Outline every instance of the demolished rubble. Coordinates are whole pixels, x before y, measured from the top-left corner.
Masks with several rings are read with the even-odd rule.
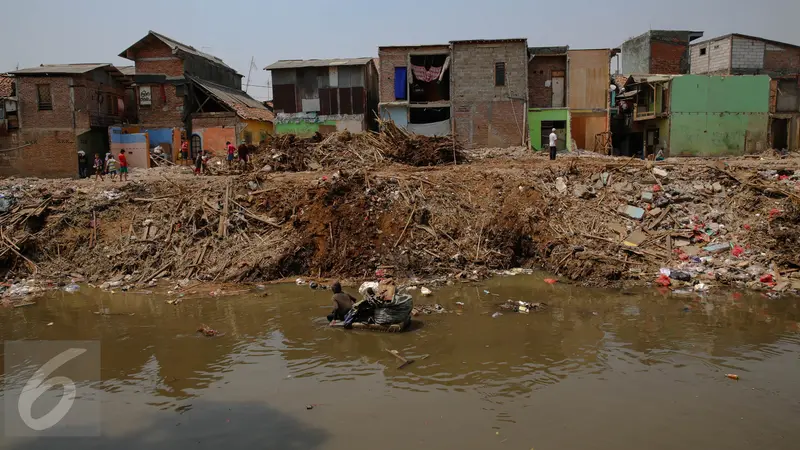
[[[343,166],[324,166],[316,172],[247,172],[236,176],[192,177],[186,168],[164,168],[132,174],[135,181],[126,184],[71,180],[6,179],[0,182],[0,192],[9,208],[0,214],[0,264],[7,279],[47,276],[62,279],[83,275],[89,283],[120,282],[127,286],[142,286],[161,278],[223,283],[260,282],[302,276],[363,279],[380,265],[394,265],[400,278],[447,276],[471,280],[474,274],[502,273],[516,267],[541,268],[588,286],[608,286],[626,282],[657,283],[674,288],[736,284],[758,289],[788,290],[800,288],[800,159],[670,160],[655,165],[645,161],[581,156],[553,161],[492,158],[464,164],[419,168],[388,161],[367,170],[351,161]],[[676,280],[669,273],[688,274]]]

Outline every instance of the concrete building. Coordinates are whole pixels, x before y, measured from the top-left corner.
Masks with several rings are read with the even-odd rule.
[[[690,68],[689,44],[693,41],[702,37],[704,32],[699,31],[677,30],[651,30],[636,37],[626,40],[621,46],[621,57],[622,63],[621,74],[687,74]]]
[[[632,76],[628,82],[626,91],[619,96],[620,108],[619,120],[626,122],[626,129],[620,133],[624,146],[622,153],[628,155],[654,155],[660,151],[666,156],[716,156],[739,155],[762,151],[768,148],[769,101],[770,81],[769,76],[655,75],[642,76]]]
[[[345,130],[356,132],[377,129],[376,114],[378,110],[378,70],[372,57],[363,58],[292,60],[280,60],[266,67],[272,76],[275,118],[275,131],[279,134],[290,133],[302,136]]]
[[[95,154],[105,155],[110,149],[107,130],[109,126],[123,123],[125,119],[124,99],[126,87],[131,81],[110,63],[89,64],[43,65],[14,72],[17,98],[17,130],[5,136],[0,136],[0,149],[8,149],[0,154],[0,175],[55,177],[75,177],[79,175],[78,151],[83,151],[90,159]]]
[[[526,141],[528,89],[528,57],[527,38],[513,39],[451,41],[450,87],[455,137],[468,148],[481,147],[504,147],[524,145]]]
[[[773,78],[770,95],[770,109],[769,144],[771,148],[796,150],[800,148],[800,91],[800,46],[742,34],[730,34],[691,45],[692,74],[720,74],[727,75],[766,74]]]
[[[397,125],[418,134],[431,136],[452,134],[452,115],[450,66],[452,57],[449,44],[414,46],[379,46],[379,58],[380,64],[379,81],[380,89],[379,102],[380,114],[383,119],[391,119]]]
[[[218,58],[151,30],[147,35],[122,52],[119,56],[134,61],[135,65],[132,71],[136,89],[138,124],[112,131],[112,143],[120,146],[134,144],[152,149],[158,145],[175,161],[183,138],[190,141],[191,158],[201,149],[216,153],[225,152],[225,142],[258,142],[259,136],[272,132],[272,114],[264,105],[248,96],[241,88],[242,76]],[[135,134],[141,136],[123,136]]]

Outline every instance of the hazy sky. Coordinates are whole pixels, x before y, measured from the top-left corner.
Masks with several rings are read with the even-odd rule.
[[[652,29],[688,29],[705,31],[705,38],[734,32],[749,34],[800,45],[800,1],[794,0],[647,0],[606,2],[594,0],[527,1],[517,0],[401,0],[275,1],[239,0],[143,0],[129,1],[107,0],[1,0],[5,42],[0,47],[0,72],[50,63],[107,62],[119,65],[133,64],[117,55],[152,30],[219,57],[246,77],[253,57],[258,69],[252,71],[251,84],[266,85],[270,77],[262,68],[279,59],[295,59],[376,56],[379,45],[444,43],[460,39],[526,37],[530,46],[568,45],[574,48],[594,48],[617,47],[626,39]],[[247,91],[256,98],[265,99],[268,94],[266,88],[251,88]]]

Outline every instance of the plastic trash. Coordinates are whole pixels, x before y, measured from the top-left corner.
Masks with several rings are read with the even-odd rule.
[[[558,282],[558,280],[550,278],[545,278],[544,281],[545,282],[552,285]]]
[[[677,280],[680,281],[684,281],[686,282],[691,281],[691,276],[689,273],[678,271],[671,271],[669,278]]]
[[[297,280],[296,278],[296,284],[299,285],[304,285],[307,283],[302,278],[298,278]]]
[[[494,312],[496,313],[493,313],[491,317],[494,318],[496,318],[502,316],[502,313],[498,312]]]
[[[762,275],[759,279],[760,282],[765,283],[773,283],[774,281],[772,274],[764,274],[766,275]]]
[[[738,257],[740,256],[744,253],[744,249],[740,246],[739,245],[735,245],[732,250],[731,253],[734,257]]]
[[[463,302],[456,302],[456,305],[460,306],[464,306],[466,304]]]
[[[76,284],[70,284],[65,286],[64,286],[63,290],[67,292],[75,292],[79,290],[80,288],[80,286]]]
[[[668,268],[661,268],[660,270],[660,274],[669,277],[671,272],[672,271]]]
[[[655,283],[661,286],[665,287],[670,286],[671,282],[671,281],[668,275],[661,274],[656,280]]]
[[[420,293],[424,296],[428,296],[432,294],[432,291],[429,289],[425,287],[423,287],[420,289]]]
[[[733,380],[738,380],[741,378],[736,374],[726,374],[726,377]]]
[[[490,291],[486,290],[483,291],[485,295],[486,293],[487,295],[490,294]]]
[[[375,281],[369,281],[362,283],[358,290],[359,294],[363,296],[367,294],[366,293],[367,289],[371,288],[374,290],[372,291],[377,291],[378,287],[379,287],[379,283]]]
[[[702,283],[699,283],[694,286],[694,290],[697,292],[704,292],[708,290],[709,288],[710,287],[706,284]]]

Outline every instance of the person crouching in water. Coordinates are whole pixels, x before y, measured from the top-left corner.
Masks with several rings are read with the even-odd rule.
[[[340,283],[337,281],[330,286],[333,293],[332,299],[334,307],[332,313],[327,316],[328,321],[340,320],[344,320],[346,315],[352,308],[356,301],[356,299],[349,294],[343,291]]]

